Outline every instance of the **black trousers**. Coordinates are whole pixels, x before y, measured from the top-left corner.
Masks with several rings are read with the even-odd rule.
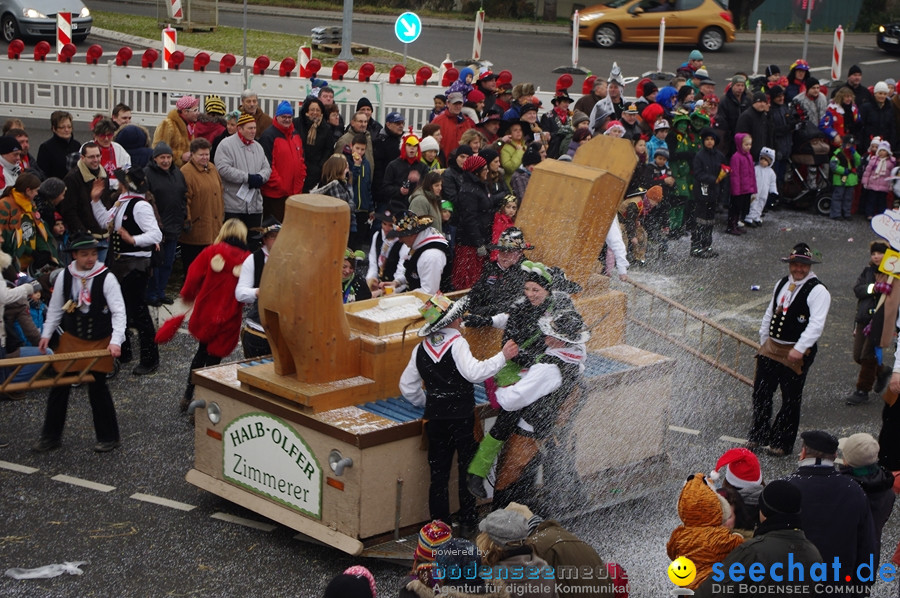
[[[155,341],[156,330],[150,315],[146,300],[146,293],[149,277],[149,271],[132,270],[121,281],[121,288],[126,310],[128,328],[134,328],[138,331],[140,343],[140,363],[146,366],[153,366],[158,365],[159,361],[158,347]],[[126,338],[122,348],[123,356],[133,355],[131,344],[130,334],[126,332]]]
[[[272,353],[268,340],[255,334],[246,331],[246,329],[242,329],[241,334],[241,341],[244,358],[249,359],[249,358],[265,356]]]
[[[193,359],[191,363],[190,370],[188,374],[188,382],[184,397],[191,400],[194,395],[194,385],[191,381],[192,371],[196,369],[221,364],[222,358],[208,353],[207,348],[207,344],[200,343]]]
[[[119,429],[116,414],[111,394],[108,387],[105,373],[93,372],[95,380],[87,385],[89,400],[92,412],[96,438],[98,442],[120,441]],[[50,439],[61,439],[66,418],[71,386],[58,386],[51,389],[48,396],[46,413],[41,436]]]
[[[776,361],[761,355],[757,356],[757,365],[754,383],[753,398],[753,420],[748,440],[792,453],[799,426],[802,393],[808,371],[814,360],[818,348],[814,345],[809,354],[804,357],[803,373],[798,375],[791,369]],[[781,388],[782,400],[781,408],[772,422],[773,402],[774,393],[777,388]]]
[[[428,442],[428,456],[431,478],[429,494],[429,505],[431,519],[439,519],[450,525],[450,515],[449,484],[454,453],[457,455],[459,480],[458,489],[460,507],[459,522],[464,525],[473,526],[477,523],[476,502],[474,496],[468,492],[466,484],[467,469],[478,447],[473,435],[474,423],[474,416],[462,419],[428,420],[425,425]]]

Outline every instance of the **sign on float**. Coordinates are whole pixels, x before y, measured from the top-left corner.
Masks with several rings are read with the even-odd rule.
[[[309,516],[321,519],[322,469],[309,447],[293,428],[279,418],[263,413],[251,413],[233,420],[223,432],[224,478],[257,494],[263,495]]]
[[[395,34],[399,41],[406,44],[411,43],[417,40],[421,33],[422,26],[420,17],[414,13],[410,12],[405,12],[398,17],[395,23]]]

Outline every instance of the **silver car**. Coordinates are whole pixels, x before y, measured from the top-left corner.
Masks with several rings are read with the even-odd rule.
[[[58,12],[70,12],[72,16],[72,33],[73,41],[78,43],[84,40],[90,32],[92,25],[90,10],[79,0],[0,0],[0,29],[3,41],[8,43],[14,39],[29,37],[56,38],[56,21]]]

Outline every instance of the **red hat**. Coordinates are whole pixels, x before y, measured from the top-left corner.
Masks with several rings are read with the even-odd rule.
[[[462,167],[463,171],[475,173],[487,166],[486,160],[482,157],[478,155],[470,155],[464,162]]]
[[[438,547],[450,540],[452,535],[452,528],[440,520],[434,520],[422,527],[419,534],[418,545],[415,552],[415,557],[419,563],[428,562],[433,562],[435,559],[435,552]]]
[[[474,89],[468,93],[466,97],[466,101],[469,102],[476,103],[485,100],[485,96],[480,90]]]
[[[715,480],[719,478],[718,470],[722,467],[726,467],[725,479],[735,488],[742,488],[763,483],[760,465],[756,455],[746,448],[735,448],[727,451],[720,457],[715,466],[715,471],[711,473],[709,477]]]
[[[597,75],[591,75],[584,80],[582,88],[582,94],[587,95],[585,94],[591,93],[593,89],[594,83],[597,79]]]

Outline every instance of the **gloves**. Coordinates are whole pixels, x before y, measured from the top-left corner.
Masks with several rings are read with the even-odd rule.
[[[491,317],[478,314],[468,314],[463,317],[464,324],[470,328],[487,327],[492,326],[493,322]]]
[[[479,257],[484,257],[488,255],[488,250],[486,246],[482,245],[478,247],[477,252],[476,252]]]
[[[261,175],[257,174],[248,174],[248,186],[252,189],[258,189],[262,187],[264,183]]]

